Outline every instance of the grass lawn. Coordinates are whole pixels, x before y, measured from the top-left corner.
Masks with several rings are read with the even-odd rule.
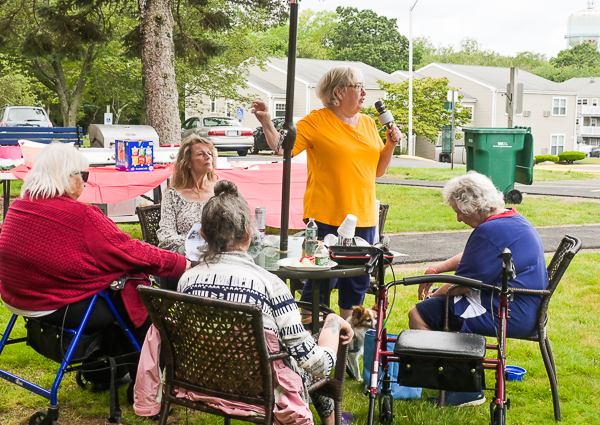
[[[420,168],[398,167],[390,167],[384,177],[395,178],[400,178],[414,180],[437,181],[446,181],[466,173],[466,167],[456,165],[454,169],[446,168]],[[590,174],[575,172],[567,172],[547,170],[534,169],[534,181],[545,181],[574,180],[591,179],[598,177]]]
[[[377,189],[377,199],[391,206],[386,220],[385,233],[427,231],[463,230],[471,228],[466,225],[456,221],[456,216],[452,209],[444,204],[440,189],[408,187],[407,186],[378,184]],[[522,204],[516,206],[517,210],[530,220],[534,226],[553,226],[571,224],[599,223],[600,218],[598,202],[584,201],[580,199],[552,197],[530,197],[525,195]]]
[[[600,288],[597,284],[597,266],[600,261],[600,253],[580,253],[574,260],[563,279],[551,304],[549,331],[557,365],[563,420],[567,424],[600,424],[600,368],[598,364],[598,347],[600,343],[600,313],[597,308],[600,297]],[[508,413],[507,424],[554,424],[549,384],[537,344],[524,341],[508,340],[508,364],[519,365],[528,370],[522,382],[507,382],[507,393],[511,400],[511,409]],[[434,391],[424,390],[422,400],[395,401],[396,424],[447,424],[466,425],[485,424],[489,422],[488,403],[478,407],[438,409],[426,402],[426,396],[435,395]],[[67,374],[59,391],[60,425],[103,425],[108,414],[108,393],[97,394],[79,389],[72,374]],[[0,358],[2,367],[23,377],[47,386],[51,385],[57,365],[51,361],[44,359],[23,344],[8,347]],[[36,410],[47,407],[46,400],[4,381],[0,381],[0,422],[4,425],[23,425]],[[388,330],[396,334],[407,327],[407,312],[417,300],[415,287],[397,287],[394,310],[390,314]],[[343,409],[354,413],[357,425],[366,423],[368,400],[362,393],[363,384],[354,381],[346,381]],[[176,407],[172,423],[186,423],[186,416],[189,424],[222,424],[221,419]],[[147,420],[136,417],[130,405],[122,401],[124,425],[150,424]],[[0,321],[4,326],[10,315],[4,307],[0,307]],[[20,319],[14,336],[24,336],[23,323]],[[333,292],[332,305],[336,305],[337,292]],[[373,303],[373,296],[367,296],[366,305]],[[493,378],[488,374],[487,384],[493,386]],[[121,400],[125,400],[125,388],[120,391]],[[396,279],[406,276],[397,274]],[[486,392],[488,399],[492,393]]]
[[[578,161],[579,163],[590,164],[600,164],[600,158],[593,157],[595,158],[587,158],[584,160]]]

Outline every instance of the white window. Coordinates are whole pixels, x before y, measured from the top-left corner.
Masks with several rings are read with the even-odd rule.
[[[210,112],[212,113],[216,112],[216,98],[212,98],[210,102]]]
[[[286,106],[285,102],[275,102],[275,117],[285,117],[286,107]]]
[[[582,105],[582,100],[583,99],[579,98],[577,100],[577,105]]]
[[[469,114],[469,118],[471,121],[468,125],[472,125],[472,124],[474,117],[474,108],[472,105],[466,106],[467,105],[462,105],[464,109],[468,110]]]
[[[566,116],[567,112],[567,99],[565,98],[553,98],[553,106],[552,115],[557,116]],[[587,105],[587,99],[583,99],[585,100]]]
[[[593,98],[592,101],[592,106],[598,106],[598,100],[597,98]]]
[[[558,134],[554,135],[551,135],[551,155],[555,155],[556,156],[563,152],[564,152],[564,145],[565,135],[563,134]]]
[[[227,117],[231,117],[234,116],[234,112],[233,101],[226,101],[226,115]]]
[[[585,98],[583,99],[582,100],[582,105],[586,105],[588,104],[588,100],[589,99]]]
[[[589,144],[592,146],[598,146],[598,139],[590,139]]]
[[[590,124],[592,127],[596,127],[597,125],[597,118],[591,118],[590,123]]]

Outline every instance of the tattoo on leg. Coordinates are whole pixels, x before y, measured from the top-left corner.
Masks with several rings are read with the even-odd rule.
[[[341,326],[337,317],[334,316],[330,318],[324,323],[323,330],[331,327],[331,332],[334,333],[339,333]]]

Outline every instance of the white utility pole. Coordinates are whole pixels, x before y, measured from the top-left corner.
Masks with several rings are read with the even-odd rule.
[[[413,51],[412,28],[412,12],[419,0],[416,0],[412,6],[409,10],[409,100],[408,123],[408,134],[407,151],[408,155],[413,155],[413,121],[412,123],[413,115]]]

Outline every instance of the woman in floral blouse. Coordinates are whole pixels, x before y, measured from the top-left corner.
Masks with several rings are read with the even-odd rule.
[[[202,210],[207,200],[214,196],[214,184],[217,179],[215,168],[217,152],[211,142],[196,135],[192,134],[183,141],[178,154],[171,186],[166,191],[162,202],[161,217],[157,234],[159,241],[158,247],[173,251],[184,252],[185,238],[193,225],[200,222]]]

